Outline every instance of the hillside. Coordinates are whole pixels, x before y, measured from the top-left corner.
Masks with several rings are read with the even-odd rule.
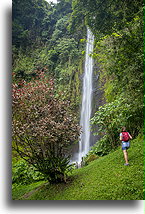
[[[124,161],[122,152],[120,148],[106,156],[102,157],[92,162],[88,166],[82,167],[84,168],[74,170],[70,177],[68,179],[66,184],[59,184],[51,185],[45,182],[34,183],[30,185],[17,187],[18,188],[14,187],[12,196],[13,200],[143,200],[143,138],[144,137],[140,136],[136,139],[132,140],[131,144],[131,148],[129,150],[129,158],[130,166],[124,166]]]

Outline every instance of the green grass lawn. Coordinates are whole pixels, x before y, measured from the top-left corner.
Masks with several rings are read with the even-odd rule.
[[[118,150],[96,160],[90,163],[89,165],[79,169],[74,170],[69,178],[66,183],[55,184],[53,185],[46,182],[40,182],[25,186],[18,186],[17,188],[13,188],[12,195],[13,200],[143,200],[143,186],[144,182],[143,177],[144,174],[143,169],[143,137],[139,137],[131,142],[131,147],[128,151],[129,155],[129,166],[124,166],[124,162],[123,155],[121,148],[118,148]]]

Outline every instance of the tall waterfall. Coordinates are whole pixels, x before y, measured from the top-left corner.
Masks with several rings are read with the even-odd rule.
[[[87,41],[86,48],[85,65],[83,83],[82,100],[81,117],[80,121],[80,125],[82,128],[82,132],[80,138],[79,145],[78,162],[80,163],[82,159],[82,157],[86,155],[88,152],[90,148],[90,120],[91,114],[92,96],[92,91],[93,87],[92,84],[93,66],[93,60],[91,56],[89,55],[92,53],[93,49],[94,37],[92,33],[88,27],[87,30]]]

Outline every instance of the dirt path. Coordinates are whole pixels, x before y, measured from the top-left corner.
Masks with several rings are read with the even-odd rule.
[[[29,192],[24,194],[21,198],[26,199],[28,198],[33,194],[45,186],[47,184],[42,184],[42,185],[35,189]]]

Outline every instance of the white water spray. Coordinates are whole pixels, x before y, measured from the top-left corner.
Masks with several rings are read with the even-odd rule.
[[[80,138],[79,145],[78,162],[80,163],[82,159],[82,157],[86,155],[88,152],[90,148],[90,120],[91,114],[92,96],[92,92],[93,88],[92,84],[93,66],[93,59],[90,55],[93,51],[94,36],[93,35],[89,28],[87,28],[87,41],[86,48],[85,65],[83,83],[82,100],[81,117],[80,121],[80,125],[82,128],[82,132]]]

